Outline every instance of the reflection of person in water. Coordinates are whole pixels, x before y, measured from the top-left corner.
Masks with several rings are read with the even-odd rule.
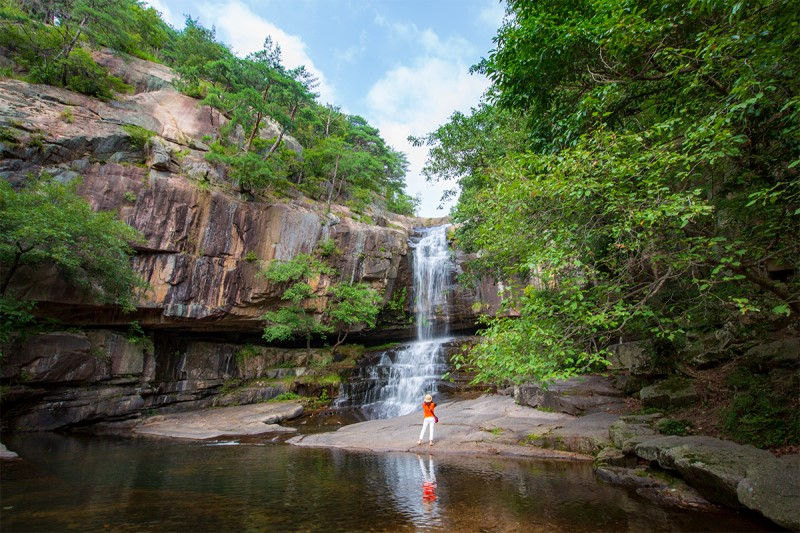
[[[417,455],[423,478],[423,502],[428,503],[433,503],[436,499],[436,495],[435,491],[437,486],[433,462],[433,457],[429,455],[429,468],[426,470],[424,463],[420,455]]]

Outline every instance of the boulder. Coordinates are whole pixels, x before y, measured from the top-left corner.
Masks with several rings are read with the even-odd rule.
[[[636,445],[655,436],[656,432],[652,427],[653,422],[661,415],[629,415],[621,417],[609,427],[609,436],[613,444],[625,454],[633,454],[635,450]]]
[[[688,406],[693,405],[698,399],[696,388],[690,380],[680,380],[672,378],[658,382],[653,385],[645,387],[640,391],[639,395],[644,406],[665,409]]]
[[[513,392],[514,398],[519,404],[561,412],[577,416],[592,413],[624,410],[625,403],[622,392],[613,386],[611,380],[605,376],[595,374],[591,375],[576,376],[563,381],[554,383],[545,388],[535,385],[523,385],[514,387]]]
[[[663,468],[677,471],[685,481],[711,501],[733,507],[741,506],[737,493],[739,484],[747,475],[748,470],[776,460],[771,453],[748,445],[742,445],[710,437],[686,437],[668,436],[643,441],[635,446],[635,453],[641,458],[656,462]]]
[[[145,147],[147,156],[146,162],[147,166],[153,169],[167,171],[171,170],[171,148],[168,143],[159,137],[152,137],[147,143]]]
[[[136,417],[145,406],[145,401],[142,396],[142,390],[134,387],[100,386],[62,389],[50,393],[44,400],[26,410],[12,421],[13,429],[21,431],[31,431],[54,430],[81,424],[101,421]]]
[[[611,446],[601,449],[595,456],[595,465],[599,467],[609,466],[614,467],[625,467],[632,468],[636,466],[636,458],[625,454],[619,449]]]
[[[618,419],[619,415],[610,413],[597,412],[575,418],[570,424],[555,428],[541,438],[545,447],[587,454],[595,454],[601,450],[610,446],[609,427]]]
[[[8,349],[2,351],[6,354],[4,363],[0,369],[0,375],[5,379],[10,379],[28,384],[41,384],[94,383],[110,377],[110,366],[104,352],[93,350],[90,341],[84,333],[54,332],[19,339]]]
[[[640,341],[636,342],[630,342],[615,344],[608,347],[611,354],[608,361],[611,363],[610,370],[622,370],[629,371],[635,374],[639,371],[648,367],[650,360],[645,344]]]
[[[771,520],[780,525],[795,531],[800,531],[800,455],[785,455],[770,461],[759,462],[748,468],[745,477],[737,484],[737,494],[739,502],[746,507],[759,512]]]
[[[774,369],[786,368],[791,369],[797,369],[800,365],[800,338],[791,338],[778,340],[764,344],[755,346],[745,353],[743,358],[747,365],[753,368],[755,371],[764,372]]]

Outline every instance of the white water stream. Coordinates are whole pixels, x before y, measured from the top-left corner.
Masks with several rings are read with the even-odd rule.
[[[422,236],[416,243],[412,241],[413,251],[414,294],[417,340],[404,347],[383,352],[378,363],[371,368],[368,379],[374,383],[384,383],[379,387],[372,388],[366,395],[360,408],[371,418],[389,418],[403,415],[418,410],[426,393],[437,393],[437,382],[447,370],[447,363],[442,346],[448,339],[448,290],[453,267],[446,236],[447,226],[421,229]]]

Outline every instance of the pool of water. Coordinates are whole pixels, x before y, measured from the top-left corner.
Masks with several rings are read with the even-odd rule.
[[[729,511],[701,512],[661,507],[625,488],[604,484],[595,478],[590,464],[516,459],[434,455],[360,453],[337,450],[299,448],[265,438],[206,442],[30,433],[4,435],[2,441],[22,459],[0,462],[0,530],[5,533],[19,531],[510,531],[592,531],[770,531],[775,526],[752,515]]]

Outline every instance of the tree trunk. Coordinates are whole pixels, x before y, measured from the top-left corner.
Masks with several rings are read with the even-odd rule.
[[[764,277],[749,269],[742,267],[737,267],[732,270],[746,277],[745,278],[767,291],[773,294],[786,303],[794,314],[800,315],[800,301],[786,290],[768,278]]]
[[[260,126],[261,121],[264,115],[259,111],[257,115],[256,121],[253,129],[247,141],[244,152],[249,152],[254,138]]]
[[[340,158],[340,154],[337,154],[336,158],[334,171],[331,182],[327,203],[327,211],[330,212],[330,207],[332,199],[333,190],[335,187],[336,179],[338,172],[338,165]]]
[[[333,346],[331,349],[331,354],[335,354],[337,349],[345,340],[346,339],[349,332],[345,331],[342,335],[341,332],[337,337],[337,341]]]
[[[263,114],[260,110],[257,115],[257,119],[253,129],[249,137],[247,142],[245,151],[249,153],[254,138],[257,133],[260,126],[260,123],[263,117]],[[272,79],[267,84],[262,94],[262,101],[266,102],[268,92],[272,84]]]
[[[71,41],[59,54],[56,58],[57,59],[63,56],[66,59],[70,55],[72,50],[76,44],[82,32],[83,28],[85,24],[88,19],[88,15],[82,19],[80,23],[77,31],[75,35]]]
[[[276,151],[280,144],[284,135],[286,128],[281,128],[279,135],[274,143],[268,152],[262,160],[265,161]],[[299,104],[295,104],[292,108],[290,115],[290,126],[292,123]]]
[[[34,248],[32,246],[24,250],[19,243],[16,243],[18,250],[15,254],[12,262],[8,272],[5,277],[0,288],[0,296],[5,296],[8,287],[12,278],[19,266],[22,255]]]

